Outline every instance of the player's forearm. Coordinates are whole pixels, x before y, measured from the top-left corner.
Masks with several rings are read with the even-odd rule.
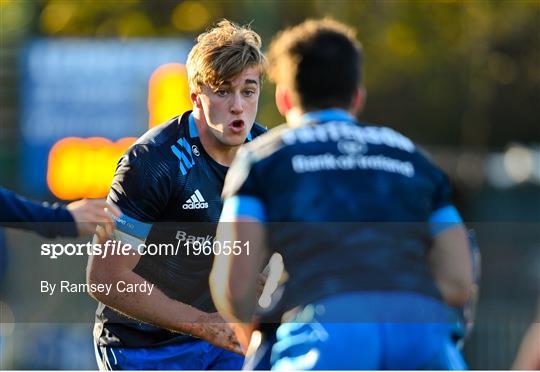
[[[206,313],[186,304],[172,299],[165,295],[157,286],[149,293],[127,293],[116,290],[116,284],[122,281],[128,284],[137,285],[144,285],[146,280],[131,270],[133,263],[127,265],[119,271],[118,266],[108,266],[90,262],[87,276],[88,284],[109,284],[112,289],[107,295],[101,292],[90,292],[91,296],[108,306],[129,317],[175,332],[185,333],[205,340],[217,346],[234,352],[241,353],[240,347],[232,331],[220,316],[215,313]]]
[[[215,297],[221,299],[215,303],[219,312],[230,322],[250,322],[253,316],[257,299],[255,286],[252,286],[241,288],[231,285],[230,287],[219,290],[214,293]],[[251,281],[251,277],[250,279],[246,279],[246,281]]]
[[[127,316],[166,329],[177,332],[181,332],[191,334],[193,326],[205,313],[195,308],[188,305],[172,299],[167,296],[158,288],[154,286],[151,291],[147,293],[139,292],[128,293],[119,291],[116,286],[120,281],[140,287],[148,284],[142,277],[130,270],[120,272],[110,272],[105,275],[100,275],[95,271],[87,276],[89,284],[110,284],[111,291],[107,294],[100,292],[91,292],[90,295],[99,301]]]
[[[259,299],[263,293],[267,277],[265,273],[261,273],[257,274],[256,278],[224,272],[217,267],[228,264],[217,263],[216,270],[211,271],[210,280],[211,293],[216,307],[221,315],[228,321],[232,323],[248,323],[252,322],[254,313],[256,308],[257,299]],[[246,275],[251,275],[247,272]]]

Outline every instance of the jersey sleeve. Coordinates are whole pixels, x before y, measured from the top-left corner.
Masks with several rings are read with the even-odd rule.
[[[445,174],[438,169],[435,169],[435,189],[432,201],[432,209],[429,218],[430,231],[432,236],[435,236],[450,228],[458,226],[463,224],[463,221],[458,211],[452,202],[452,191],[449,180]]]
[[[59,204],[37,203],[22,197],[4,188],[0,188],[0,225],[8,227],[21,228],[36,232],[41,235],[52,238],[57,236],[74,237],[78,235],[77,227],[71,214],[64,206]]]
[[[221,222],[233,221],[237,219],[245,219],[254,220],[262,222],[266,220],[266,214],[263,202],[256,170],[256,160],[254,154],[243,147],[238,153],[226,177],[222,195],[224,200],[224,205],[220,220]]]
[[[153,222],[158,220],[169,199],[171,191],[171,175],[168,169],[168,164],[158,156],[160,153],[146,145],[135,145],[119,160],[108,198],[108,201],[113,203],[122,211],[122,215],[116,220],[116,229],[144,241],[149,233]]]

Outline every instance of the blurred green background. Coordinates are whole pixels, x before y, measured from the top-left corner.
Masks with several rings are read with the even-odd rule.
[[[149,37],[181,38],[191,40],[221,18],[227,18],[242,24],[250,23],[261,35],[266,46],[279,29],[295,24],[309,17],[332,16],[355,27],[365,50],[365,82],[368,92],[367,106],[362,118],[373,122],[388,125],[409,135],[417,142],[430,146],[449,146],[474,152],[502,151],[512,144],[534,145],[540,143],[540,116],[538,108],[540,93],[540,2],[536,0],[466,1],[331,1],[159,1],[127,0],[114,1],[56,0],[44,1],[1,0],[0,104],[1,108],[0,161],[3,170],[0,182],[11,186],[17,171],[17,147],[18,61],[20,49],[28,39],[38,37],[65,38],[112,38],[129,39]],[[259,110],[259,120],[271,127],[283,121],[274,107],[272,85],[266,83]]]
[[[20,188],[20,53],[29,40],[36,38],[138,39],[152,37],[193,41],[196,35],[224,17],[242,24],[248,23],[262,36],[265,48],[278,30],[310,18],[331,16],[356,28],[365,52],[364,76],[368,95],[367,106],[360,119],[389,126],[403,132],[426,148],[450,176],[456,188],[456,203],[469,225],[477,228],[480,246],[485,257],[477,328],[465,346],[465,353],[472,369],[508,369],[526,325],[532,319],[540,285],[540,0],[460,1],[408,1],[404,0],[364,1],[250,1],[50,0],[46,1],[0,0],[0,183],[16,190]],[[93,368],[90,354],[62,364],[56,361],[33,364],[12,343],[10,354],[0,354],[0,368]],[[283,122],[273,103],[273,85],[265,83],[257,119],[270,127]],[[9,271],[2,285],[4,293],[13,293],[17,288],[15,283],[9,283]],[[18,323],[21,334],[31,332]],[[17,249],[12,248],[12,255],[17,255]]]

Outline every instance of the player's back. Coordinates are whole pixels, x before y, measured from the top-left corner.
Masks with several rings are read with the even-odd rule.
[[[388,128],[355,123],[349,118],[333,112],[334,119],[305,124],[295,129],[282,128],[255,142],[247,149],[253,153],[250,171],[251,182],[260,188],[259,196],[263,202],[270,232],[270,244],[282,255],[289,275],[283,301],[288,308],[331,294],[357,290],[391,290],[415,292],[440,299],[427,264],[426,254],[431,242],[428,220],[434,211],[446,205],[449,192],[446,177],[417,148],[408,138]]]

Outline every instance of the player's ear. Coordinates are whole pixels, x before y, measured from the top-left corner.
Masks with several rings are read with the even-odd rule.
[[[286,117],[287,113],[293,108],[292,99],[290,92],[288,89],[281,85],[276,85],[275,96],[276,105],[279,111],[282,115]]]
[[[201,102],[199,94],[194,92],[191,92],[190,95],[191,100],[194,106],[198,108],[201,108]]]
[[[363,86],[358,88],[357,88],[354,94],[351,105],[351,113],[355,116],[361,112],[363,110],[367,93],[364,87]]]

